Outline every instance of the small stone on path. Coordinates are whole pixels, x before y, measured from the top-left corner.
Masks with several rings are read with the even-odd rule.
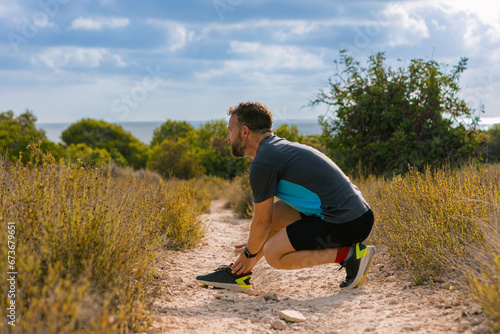
[[[305,322],[306,320],[306,318],[300,312],[293,310],[284,310],[279,312],[279,317],[287,321],[294,322]]]
[[[270,291],[268,292],[267,292],[263,294],[263,298],[267,301],[267,300],[271,300],[278,301],[278,298],[276,293],[271,291]]]
[[[288,327],[286,323],[281,320],[276,320],[271,324],[271,328],[273,329],[280,330],[284,330],[288,329]]]

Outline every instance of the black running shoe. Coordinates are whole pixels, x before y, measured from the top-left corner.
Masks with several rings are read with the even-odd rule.
[[[350,257],[344,261],[340,263],[341,267],[340,269],[345,268],[346,270],[346,279],[340,283],[340,288],[344,289],[347,288],[352,289],[364,284],[367,274],[369,268],[372,262],[375,252],[375,247],[371,246],[366,246],[362,244],[358,243],[355,246],[355,253]]]
[[[250,281],[252,272],[243,275],[239,275],[231,273],[231,265],[223,265],[219,267],[212,273],[204,275],[200,275],[196,277],[197,281],[203,284],[219,288],[223,288],[238,291],[242,291],[246,289],[252,288]]]

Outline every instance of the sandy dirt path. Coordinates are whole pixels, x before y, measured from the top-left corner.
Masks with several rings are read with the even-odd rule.
[[[252,280],[254,287],[253,292],[246,294],[226,290],[200,287],[194,282],[197,275],[211,272],[222,264],[228,264],[235,260],[232,245],[246,241],[250,220],[237,218],[230,210],[224,209],[224,200],[213,201],[210,212],[203,216],[208,225],[208,234],[202,243],[193,249],[184,251],[164,251],[159,254],[159,276],[162,292],[155,300],[152,307],[153,325],[146,333],[273,333],[442,333],[489,333],[481,309],[471,302],[463,292],[450,288],[451,282],[436,283],[433,287],[413,285],[407,274],[394,268],[381,249],[376,254],[365,285],[357,289],[346,291],[340,290],[338,286],[345,276],[345,270],[339,271],[339,266],[334,264],[293,271],[278,270],[271,268],[263,259],[255,266]],[[282,320],[279,313],[284,310],[296,310],[305,317],[305,322],[293,322]]]

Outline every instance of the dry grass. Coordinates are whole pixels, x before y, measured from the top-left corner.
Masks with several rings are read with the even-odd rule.
[[[477,221],[485,237],[485,241],[476,247],[472,246],[469,251],[470,257],[464,262],[453,263],[460,271],[464,273],[468,283],[467,287],[473,296],[483,308],[485,313],[488,317],[494,330],[500,330],[500,216],[500,206],[491,206],[491,215],[485,220]]]
[[[451,171],[446,168],[434,171],[428,170],[421,172],[412,169],[405,177],[399,176],[389,181],[381,179],[371,178],[357,182],[374,211],[376,216],[376,224],[370,241],[385,245],[394,259],[412,273],[416,284],[421,284],[441,274],[455,274],[464,284],[483,307],[496,329],[500,329],[500,228],[499,223],[500,193],[500,165],[492,166],[479,166],[472,164]]]
[[[226,197],[228,200],[228,206],[242,218],[249,218],[253,217],[253,196],[250,185],[248,175],[241,175],[232,180],[230,184],[226,188]]]
[[[172,242],[176,247],[191,247],[203,237],[203,224],[198,218],[206,205],[198,205],[198,201],[189,186],[181,182],[168,183],[152,173],[112,172],[105,166],[91,168],[73,167],[37,153],[28,165],[12,164],[5,158],[0,159],[0,219],[2,227],[0,231],[0,269],[7,271],[7,254],[8,222],[15,222],[16,264],[16,327],[7,325],[6,309],[8,301],[5,288],[0,290],[0,304],[1,312],[0,333],[111,333],[139,331],[148,327],[150,323],[146,303],[154,269],[154,251]]]

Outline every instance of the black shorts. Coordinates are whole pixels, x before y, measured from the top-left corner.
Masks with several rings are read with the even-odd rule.
[[[286,227],[286,231],[289,239],[292,245],[295,250],[315,250],[331,248],[337,248],[343,246],[350,246],[363,241],[367,238],[374,224],[374,217],[373,213],[370,209],[360,217],[352,221],[345,223],[331,223],[323,221],[320,217],[301,215],[302,219],[291,224]]]

